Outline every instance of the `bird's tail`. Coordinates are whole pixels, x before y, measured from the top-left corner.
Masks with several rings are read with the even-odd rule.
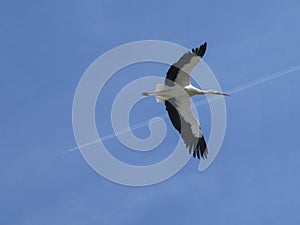
[[[155,94],[156,100],[156,102],[160,103],[166,100],[167,100],[167,98],[163,96],[163,94],[165,91],[165,85],[163,84],[157,84],[155,91],[156,95]]]
[[[167,100],[167,98],[163,96],[163,92],[165,91],[165,85],[163,84],[157,84],[156,89],[155,87],[155,92],[149,93],[150,92],[146,92],[142,93],[142,95],[149,96],[155,96],[157,102],[160,103]]]

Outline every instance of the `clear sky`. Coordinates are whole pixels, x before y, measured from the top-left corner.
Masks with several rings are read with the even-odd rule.
[[[208,46],[205,61],[217,76],[223,90],[230,90],[276,72],[283,71],[299,64],[300,28],[300,2],[295,0],[210,1],[64,1],[0,1],[0,8],[0,150],[0,224],[11,225],[41,225],[152,224],[239,224],[248,225],[257,224],[288,225],[299,224],[300,181],[299,176],[300,155],[299,148],[299,136],[300,112],[299,97],[300,69],[236,93],[226,99],[227,115],[227,130],[220,153],[209,169],[202,173],[198,172],[198,161],[193,159],[177,174],[165,182],[145,187],[129,187],[116,184],[104,179],[92,170],[83,159],[79,151],[62,153],[76,146],[72,128],[72,103],[77,84],[87,67],[98,57],[118,45],[140,40],[153,39],[175,42],[188,48],[196,47],[207,40]],[[170,153],[178,135],[167,120],[169,135],[160,151],[153,153],[140,153],[134,160],[149,163],[145,154],[152,154],[150,161],[164,158]],[[164,106],[156,104],[153,100],[146,100],[152,107],[142,107],[145,102],[135,108],[132,112],[140,116],[136,120],[132,118],[134,124],[165,113]],[[130,79],[146,75],[155,75],[163,77],[168,67],[159,65],[148,66],[147,74],[137,74],[138,68],[130,67],[122,73],[136,73]],[[115,137],[106,141],[107,146],[119,147],[113,154],[130,161],[132,153],[126,153]],[[204,134],[209,135],[210,122],[208,107],[198,108]],[[112,99],[108,98],[97,105],[97,115],[106,114]],[[102,97],[116,92],[119,87],[129,81],[116,75],[116,87],[105,91]],[[98,115],[97,125],[102,126],[101,135],[110,135],[111,127]],[[148,129],[141,131],[135,130],[136,135],[144,136]],[[204,97],[195,97],[196,102]]]

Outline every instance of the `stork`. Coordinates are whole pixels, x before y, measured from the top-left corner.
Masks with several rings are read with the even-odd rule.
[[[228,94],[220,92],[216,90],[201,90],[191,85],[190,76],[193,69],[204,55],[208,44],[206,42],[198,48],[192,49],[192,51],[186,53],[175,63],[170,67],[166,75],[165,84],[158,84],[154,92],[151,93],[147,92],[141,93],[146,96],[155,96],[157,102],[164,102],[170,119],[174,127],[180,134],[190,154],[200,159],[200,154],[203,159],[206,159],[208,155],[208,151],[206,142],[198,121],[191,108],[190,101],[190,97],[196,95],[217,94],[215,95],[229,96]]]

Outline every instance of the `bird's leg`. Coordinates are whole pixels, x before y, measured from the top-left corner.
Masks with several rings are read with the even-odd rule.
[[[147,96],[153,96],[154,94],[155,93],[143,92],[142,95]]]

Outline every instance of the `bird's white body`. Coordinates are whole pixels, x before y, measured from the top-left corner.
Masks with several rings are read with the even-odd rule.
[[[190,84],[186,85],[187,86],[182,87],[175,83],[174,82],[174,86],[170,86],[162,84],[158,84],[156,87],[155,92],[152,93],[144,92],[143,95],[148,96],[155,96],[158,103],[165,101],[171,98],[175,98],[184,96],[189,95],[187,96],[191,97],[195,95],[214,94],[229,96],[227,94],[219,92],[213,89],[209,90],[202,90],[195,87]]]
[[[175,98],[183,96],[187,94],[184,90],[183,88],[178,85],[170,86],[162,84],[158,84],[156,87],[155,92],[151,93],[143,93],[144,95],[149,96],[155,96],[158,103],[166,101],[170,99],[171,98]]]

